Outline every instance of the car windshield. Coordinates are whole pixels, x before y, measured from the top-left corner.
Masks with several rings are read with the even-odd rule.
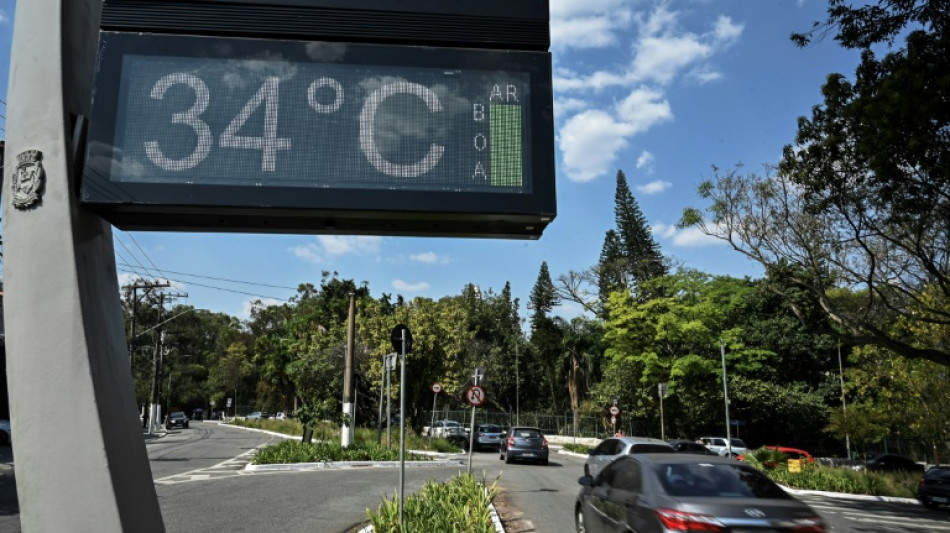
[[[178,412],[174,412],[176,413],[171,413],[171,418],[185,418],[185,417],[184,413]]]
[[[753,468],[741,465],[703,463],[675,463],[657,465],[656,472],[665,492],[671,496],[678,497],[758,498],[771,499],[787,499],[791,497],[771,480]]]
[[[944,468],[933,468],[925,474],[926,479],[931,480],[950,481],[950,469]]]
[[[484,425],[479,427],[479,431],[483,432],[492,433],[500,433],[502,430],[500,426],[494,425]]]

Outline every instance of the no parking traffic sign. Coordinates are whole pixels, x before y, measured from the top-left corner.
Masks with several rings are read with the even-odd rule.
[[[486,399],[486,394],[484,388],[477,386],[472,386],[467,389],[465,394],[467,402],[474,407],[482,405]]]
[[[616,406],[611,406],[609,410],[610,414],[615,416],[619,414],[620,412],[619,408]]]
[[[434,383],[431,387],[432,391],[437,394],[441,392],[442,388],[440,384],[438,383]]]

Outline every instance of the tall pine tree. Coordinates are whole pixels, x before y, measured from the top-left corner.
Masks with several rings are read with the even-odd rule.
[[[667,274],[668,270],[659,246],[652,237],[651,230],[636,200],[630,190],[625,176],[622,170],[618,170],[615,197],[615,214],[616,228],[607,231],[598,266],[598,282],[601,300],[605,302],[610,292],[617,290],[629,290],[639,298],[646,297],[640,288],[645,281]]]

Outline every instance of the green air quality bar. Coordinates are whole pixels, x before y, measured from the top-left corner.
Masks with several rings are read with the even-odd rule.
[[[510,187],[522,187],[522,107],[518,105],[491,104],[489,109],[490,117],[491,163],[491,186]]]

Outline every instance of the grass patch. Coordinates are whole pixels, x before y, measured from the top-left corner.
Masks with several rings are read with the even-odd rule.
[[[571,443],[562,444],[562,448],[567,451],[582,454],[588,454],[589,446],[581,444]]]
[[[431,439],[419,435],[407,427],[406,436],[406,449],[430,451],[445,453],[457,453],[464,450],[468,444],[460,441],[450,441],[441,438]],[[303,433],[303,426],[298,420],[278,420],[272,419],[254,420],[236,419],[229,423],[238,426],[265,430],[290,435],[302,437]],[[319,422],[313,429],[313,441],[340,443],[341,439],[339,426],[328,422]],[[359,428],[355,430],[354,440],[355,444],[376,444],[379,433],[377,428]],[[399,427],[393,427],[391,446],[398,451],[399,443]],[[387,438],[387,433],[384,428],[381,441],[384,446]]]
[[[287,440],[274,445],[265,447],[258,451],[254,460],[254,464],[279,464],[306,463],[327,461],[399,461],[399,449],[388,449],[384,446],[376,444],[355,443],[345,449],[337,442],[323,442],[305,443]],[[406,452],[406,460],[417,461],[433,460],[430,456],[415,454]]]
[[[399,527],[398,496],[391,499],[385,499],[376,511],[366,510],[369,520],[376,532],[400,533],[404,532],[423,533],[461,532],[482,533],[494,533],[495,529],[490,517],[489,504],[493,502],[497,492],[496,488],[497,480],[487,487],[484,479],[480,482],[473,474],[459,474],[443,483],[429,482],[417,493],[405,497],[403,508],[403,528]]]
[[[816,465],[803,465],[801,473],[790,473],[785,465],[780,465],[774,468],[765,470],[766,474],[775,481],[788,487],[803,490],[811,490],[880,496],[903,497],[913,498],[916,494],[916,488],[920,478],[920,474],[904,473],[882,473],[853,470],[845,468]]]

